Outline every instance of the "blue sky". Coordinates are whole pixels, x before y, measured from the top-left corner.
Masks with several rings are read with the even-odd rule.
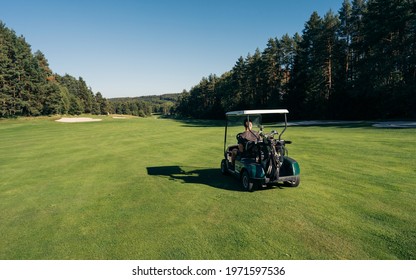
[[[119,97],[127,97],[188,91],[202,79],[211,74],[219,75],[231,69],[240,56],[244,57],[258,49],[263,50],[269,38],[280,37],[287,33],[292,36],[296,32],[302,33],[303,28],[313,11],[317,11],[322,17],[331,8],[336,14],[341,7],[343,0],[294,0],[290,1],[278,0],[256,0],[252,1],[222,0],[199,1],[175,0],[170,1],[162,0],[135,1],[131,0],[81,0],[60,1],[42,0],[0,0],[0,20],[19,35],[23,35],[32,47],[32,51],[40,50],[44,53],[52,70],[61,75],[67,73],[77,78],[82,77],[95,93],[100,91],[106,98]]]

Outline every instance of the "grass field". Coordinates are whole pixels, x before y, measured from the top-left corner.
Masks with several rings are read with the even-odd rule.
[[[182,121],[154,118],[114,119],[105,116],[103,121],[91,123],[59,123],[50,118],[0,120],[0,259],[403,259],[416,259],[416,129],[382,129],[360,124],[352,126],[290,127],[284,137],[294,142],[289,147],[289,155],[299,161],[301,169],[301,185],[297,188],[276,187],[251,193],[240,191],[239,182],[231,177],[222,176],[219,169],[223,146],[223,122],[193,121]]]

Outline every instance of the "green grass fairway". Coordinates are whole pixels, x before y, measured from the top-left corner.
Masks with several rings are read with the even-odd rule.
[[[301,169],[301,185],[297,188],[276,187],[251,193],[241,191],[237,179],[221,175],[219,167],[223,154],[223,122],[195,121],[186,122],[159,118],[140,118],[117,119],[103,116],[103,121],[90,123],[59,123],[50,118],[0,120],[0,259],[351,259],[416,259],[416,129],[386,129],[357,124],[353,126],[290,127],[283,138],[294,141],[289,147],[289,155],[299,161]]]

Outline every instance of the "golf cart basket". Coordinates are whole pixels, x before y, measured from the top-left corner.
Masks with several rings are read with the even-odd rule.
[[[284,109],[267,109],[263,110],[249,110],[226,112],[226,118],[224,144],[224,158],[221,162],[221,170],[223,174],[231,174],[240,179],[244,189],[251,191],[256,187],[264,187],[278,183],[283,183],[288,186],[297,187],[300,182],[300,171],[299,164],[293,159],[289,157],[286,145],[292,142],[281,139],[283,134],[287,128],[287,118],[288,110]],[[249,141],[244,143],[244,153],[239,152],[239,145],[235,142],[242,143],[237,132],[242,130],[242,124],[249,119],[253,123],[253,127],[257,126],[259,130],[258,136],[256,141]],[[278,114],[284,116],[284,126],[281,132],[271,131],[269,134],[263,133],[262,116],[266,114]]]

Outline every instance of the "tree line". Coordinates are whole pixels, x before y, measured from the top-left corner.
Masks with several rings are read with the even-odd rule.
[[[223,118],[225,112],[233,110],[263,108],[288,108],[293,118],[304,119],[367,119],[412,118],[416,117],[416,0],[345,0],[337,15],[330,10],[322,17],[315,11],[306,22],[301,36],[297,33],[293,36],[285,35],[280,38],[269,38],[265,50],[256,49],[254,53],[244,58],[240,56],[231,70],[219,76],[212,74],[202,80],[188,91],[184,90],[180,96],[175,111],[179,115],[196,118]]]
[[[178,99],[179,93],[172,93],[170,94],[154,95],[137,97],[111,98],[109,102],[112,112],[116,114],[122,114],[133,115],[137,116],[144,117],[154,114],[169,115],[173,114],[173,109]]]

